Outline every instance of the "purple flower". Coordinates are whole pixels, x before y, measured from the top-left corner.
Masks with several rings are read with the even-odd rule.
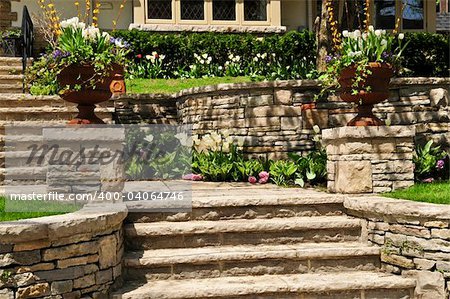
[[[444,168],[445,164],[444,160],[438,160],[436,166],[437,169],[442,170]]]
[[[332,61],[333,57],[329,55],[326,55],[325,60],[326,63],[328,63]]]
[[[63,58],[70,56],[71,53],[69,52],[62,52],[61,50],[57,49],[52,53],[52,56],[54,59]]]
[[[386,52],[383,52],[381,56],[384,60],[392,57],[392,53],[388,52],[390,53]]]

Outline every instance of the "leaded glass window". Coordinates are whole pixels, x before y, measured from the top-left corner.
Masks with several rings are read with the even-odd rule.
[[[424,25],[424,5],[423,0],[402,0],[403,8],[403,13],[402,17],[403,21],[403,29],[423,29]]]
[[[375,27],[381,29],[394,29],[396,21],[396,7],[395,0],[375,0],[375,12],[376,10],[375,19]]]
[[[204,0],[181,0],[181,19],[184,20],[204,20],[205,13],[204,12]]]
[[[213,0],[213,20],[233,21],[236,20],[236,1],[234,0]]]
[[[244,0],[244,20],[247,21],[267,21],[267,0]]]
[[[172,19],[172,0],[148,0],[148,19]]]

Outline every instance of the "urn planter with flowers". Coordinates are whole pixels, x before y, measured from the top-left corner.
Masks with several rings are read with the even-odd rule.
[[[373,26],[369,26],[367,30],[362,33],[358,29],[353,32],[343,31],[343,40],[335,56],[327,58],[329,65],[326,74],[321,77],[324,82],[324,90],[329,90],[330,86],[340,93],[340,97],[343,101],[357,104],[357,116],[347,123],[348,126],[380,126],[386,123],[374,115],[372,110],[375,104],[380,103],[389,98],[389,87],[390,79],[394,76],[395,70],[399,65],[401,55],[407,44],[402,45],[403,34],[396,35],[388,33],[384,30],[374,30]]]
[[[101,32],[97,27],[87,26],[77,18],[73,18],[66,21],[61,22],[61,32],[52,55],[56,65],[61,70],[57,76],[60,96],[66,101],[78,104],[78,115],[68,124],[103,124],[104,122],[94,114],[95,105],[108,100],[114,94],[125,93],[124,69],[122,65],[128,52],[126,44],[119,39],[115,39],[105,32]]]

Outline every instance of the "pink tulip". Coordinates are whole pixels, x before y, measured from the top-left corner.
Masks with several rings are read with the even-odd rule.
[[[256,177],[252,176],[251,175],[248,179],[248,182],[252,184],[256,184],[257,182],[257,181]]]

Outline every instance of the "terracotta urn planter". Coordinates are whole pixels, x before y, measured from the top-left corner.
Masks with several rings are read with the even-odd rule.
[[[72,65],[63,69],[57,78],[58,84],[62,87],[70,86],[69,90],[65,91],[61,96],[65,101],[78,104],[78,114],[75,119],[69,121],[69,124],[104,124],[104,122],[94,114],[95,105],[110,99],[113,94],[122,94],[126,92],[124,77],[124,70],[122,66],[115,64],[109,72],[108,76],[104,77],[102,81],[98,80],[98,75],[95,74],[94,67],[90,65]],[[95,84],[95,89],[90,83],[92,79]],[[74,88],[78,86],[79,88]]]
[[[394,73],[392,66],[385,63],[369,63],[368,69],[371,73],[367,77],[365,81],[359,83],[360,91],[356,94],[352,94],[353,85],[353,81],[356,75],[356,67],[349,67],[342,70],[340,78],[338,80],[341,86],[341,99],[346,102],[352,102],[358,104],[358,115],[347,124],[349,126],[378,126],[386,124],[374,115],[372,111],[374,105],[383,101],[389,97],[389,83]],[[363,89],[369,87],[371,88],[368,92]]]

